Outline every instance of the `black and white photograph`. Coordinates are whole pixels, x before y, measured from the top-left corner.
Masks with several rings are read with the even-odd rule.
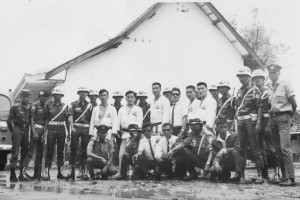
[[[272,199],[300,199],[300,110],[297,105],[300,101],[300,69],[297,63],[300,53],[300,0],[215,0],[208,2],[194,1],[116,0],[0,0],[0,193],[0,200],[111,200],[124,199],[185,200],[221,199],[232,200]]]

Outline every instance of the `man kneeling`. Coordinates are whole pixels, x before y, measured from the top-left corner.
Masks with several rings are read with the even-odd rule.
[[[237,133],[227,131],[227,123],[226,119],[219,119],[217,122],[217,129],[218,137],[212,141],[212,149],[214,160],[213,165],[210,169],[210,178],[213,179],[217,178],[221,180],[225,180],[230,179],[231,175],[230,171],[235,171],[235,176],[230,180],[236,181],[240,181],[242,174],[242,165],[241,158],[239,152],[240,145]]]
[[[90,179],[95,179],[94,168],[103,170],[100,173],[102,179],[106,180],[108,176],[116,175],[117,171],[117,170],[113,164],[112,164],[114,149],[113,143],[110,139],[106,138],[109,127],[105,125],[101,125],[96,127],[97,129],[97,136],[90,139],[87,149],[87,155],[88,157],[87,162],[87,166],[89,171],[90,177]]]

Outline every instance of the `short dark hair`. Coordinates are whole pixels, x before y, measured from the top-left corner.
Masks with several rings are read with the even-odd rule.
[[[167,127],[168,125],[172,130],[173,128],[172,124],[168,123],[165,123],[161,126],[163,127]]]
[[[202,85],[206,87],[207,89],[207,84],[204,82],[200,82],[196,85],[198,86],[202,86]]]
[[[174,87],[171,92],[176,91],[180,92],[178,93],[181,94],[181,92],[179,88],[175,87]]]
[[[133,92],[135,91],[130,90],[125,93],[126,98],[128,94],[133,94],[135,98],[137,97],[137,93]]]
[[[153,84],[152,82],[152,88],[154,85],[158,85],[161,89],[161,84],[158,82],[154,82]]]
[[[185,88],[187,89],[191,89],[195,91],[196,89],[194,85],[189,85]]]
[[[108,96],[109,94],[109,92],[105,89],[101,89],[99,92],[99,96],[104,93],[106,92]]]
[[[145,129],[149,127],[152,129],[152,124],[150,123],[145,123],[144,125],[143,123],[142,129]]]
[[[217,120],[216,124],[217,126],[225,124],[227,125],[227,122],[226,118],[220,118],[218,119]]]

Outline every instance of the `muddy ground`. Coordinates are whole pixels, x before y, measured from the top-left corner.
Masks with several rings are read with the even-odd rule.
[[[105,181],[62,181],[56,179],[56,168],[51,171],[51,181],[38,181],[26,182],[10,183],[8,170],[0,172],[0,200],[37,200],[41,199],[46,200],[92,200],[96,199],[98,200],[131,198],[138,199],[157,199],[161,200],[170,199],[187,199],[191,200],[206,199],[274,199],[300,199],[300,164],[296,165],[296,179],[299,183],[294,187],[283,187],[266,183],[262,185],[255,185],[250,182],[244,185],[229,183],[211,182],[207,180],[202,180],[189,182],[177,181],[161,181],[157,182],[153,181],[117,181],[112,179]],[[248,179],[255,174],[255,169],[247,169],[246,174]],[[33,173],[31,168],[28,173]],[[272,177],[272,170],[270,169],[270,174]]]

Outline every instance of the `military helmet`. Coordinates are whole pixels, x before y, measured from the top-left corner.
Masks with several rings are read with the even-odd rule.
[[[89,90],[89,94],[87,95],[92,96],[99,96],[99,92],[96,90]]]
[[[283,68],[279,65],[275,64],[272,64],[267,66],[267,70],[270,72],[276,72],[281,70]]]
[[[163,94],[169,92],[171,93],[172,92],[172,88],[170,87],[168,87],[164,89]]]
[[[209,86],[209,90],[217,90],[217,84],[212,84],[210,85]]]
[[[78,89],[77,94],[80,92],[87,92],[88,94],[89,91],[87,87],[85,86],[80,86]]]
[[[137,97],[148,97],[147,92],[145,91],[139,91],[137,95]]]
[[[115,93],[114,91],[112,97],[124,97],[124,96],[123,92],[119,91],[115,91]]]
[[[249,67],[244,66],[240,68],[239,69],[236,75],[238,76],[242,75],[246,75],[251,76],[251,71]]]
[[[55,87],[52,91],[52,95],[57,94],[59,94],[64,96],[64,90],[63,92],[62,88],[58,87]]]
[[[265,76],[263,70],[259,69],[255,70],[252,72],[252,78],[257,77],[263,77],[265,80]]]
[[[216,86],[219,87],[226,87],[231,88],[230,83],[227,81],[220,81],[218,85]]]
[[[31,95],[30,90],[23,89],[22,91],[21,89],[20,95],[23,96],[30,96]]]

